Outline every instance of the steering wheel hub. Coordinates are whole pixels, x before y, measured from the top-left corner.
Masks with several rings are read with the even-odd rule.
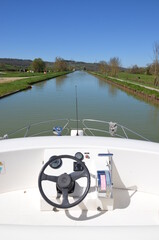
[[[57,186],[60,190],[64,188],[68,188],[69,189],[72,185],[72,180],[70,176],[66,173],[63,174],[58,177],[57,184]]]

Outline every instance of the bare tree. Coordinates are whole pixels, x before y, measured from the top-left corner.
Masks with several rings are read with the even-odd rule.
[[[100,61],[98,67],[99,65],[99,72],[106,75],[106,74],[109,70],[109,67],[107,63],[105,62],[107,61]]]
[[[154,63],[155,68],[154,71],[155,69],[154,73],[156,77],[157,76],[159,75],[159,43],[157,42],[155,42],[153,47],[154,59]]]
[[[67,71],[68,70],[68,66],[65,60],[59,57],[56,57],[54,65],[54,70],[58,72],[63,71]]]
[[[146,72],[146,68],[142,67],[138,67],[135,63],[135,66],[134,64],[130,70],[131,73],[136,74],[144,74]]]
[[[153,63],[154,69],[154,73],[155,77],[154,80],[154,85],[157,86],[159,85],[159,42],[155,42],[153,47],[154,59]]]
[[[111,70],[111,75],[115,77],[116,77],[118,72],[119,72],[119,69],[121,65],[121,62],[119,58],[118,57],[114,57],[110,59],[109,63]]]
[[[131,69],[131,73],[137,74],[138,72],[139,74],[139,68],[136,64],[134,65],[133,65]]]

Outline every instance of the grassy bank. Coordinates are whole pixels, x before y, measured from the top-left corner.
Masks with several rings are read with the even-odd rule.
[[[137,82],[127,81],[129,79],[125,79],[125,80],[121,77],[123,76],[121,72],[121,75],[117,77],[122,79],[122,81],[120,81],[114,78],[110,78],[109,76],[105,76],[105,75],[99,73],[91,72],[91,74],[96,75],[100,77],[106,81],[120,88],[141,98],[150,101],[148,102],[153,102],[159,104],[159,92],[154,90],[148,89],[147,90],[146,86],[154,87],[152,84],[152,79],[149,79],[149,84],[143,84],[143,86],[136,85],[139,83]],[[148,82],[146,78],[145,81],[147,81]],[[157,87],[156,89],[158,89]],[[130,75],[129,76],[130,78]]]
[[[42,73],[38,73],[24,72],[0,72],[0,78],[3,77],[1,78],[6,77],[29,77],[36,76],[45,75]],[[54,74],[52,73],[47,73],[50,74]]]
[[[5,83],[0,83],[0,98],[4,97],[17,92],[31,88],[31,84],[32,85],[38,82],[44,81],[50,79],[60,76],[70,73],[71,72],[59,72],[55,73],[49,73],[45,74],[39,73],[40,74],[20,73],[11,73],[3,75],[3,77],[29,77],[24,79],[9,82]]]
[[[154,87],[154,77],[155,79],[154,75],[138,74],[134,74],[126,72],[119,72],[118,77],[120,79],[121,79],[132,82],[133,83],[138,83],[142,85],[153,87]],[[159,87],[155,87],[158,88],[159,90]]]

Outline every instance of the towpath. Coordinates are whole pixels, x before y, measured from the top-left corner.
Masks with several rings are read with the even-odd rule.
[[[5,83],[12,82],[18,80],[25,79],[26,78],[30,78],[28,77],[0,77],[0,83]]]
[[[159,89],[155,88],[140,84],[134,82],[121,79],[112,77],[109,76],[109,78],[120,81],[120,82],[124,82],[129,83],[134,85],[143,87],[147,89],[153,90],[159,92]]]

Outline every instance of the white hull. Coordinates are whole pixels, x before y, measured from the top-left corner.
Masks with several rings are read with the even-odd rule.
[[[67,236],[71,239],[79,239],[86,236],[92,239],[96,239],[100,237],[110,237],[110,239],[158,239],[159,233],[159,176],[158,172],[159,166],[159,144],[155,143],[135,140],[122,139],[98,137],[89,137],[81,136],[77,137],[64,136],[60,137],[47,137],[25,138],[0,141],[0,161],[3,165],[0,176],[0,232],[4,239],[46,239],[52,236],[62,239]],[[43,211],[41,208],[42,199],[38,189],[37,179],[43,162],[46,162],[51,155],[60,155],[65,154],[74,155],[76,152],[89,153],[89,159],[85,158],[85,162],[92,175],[91,187],[91,191],[79,206],[66,210],[59,210],[56,212],[47,210]],[[113,207],[107,211],[98,211],[97,208],[101,202],[101,209],[104,200],[97,199],[96,181],[93,179],[97,170],[101,170],[103,166],[104,157],[99,158],[98,153],[112,153],[112,171],[113,193]],[[106,199],[107,206],[112,205]]]
[[[54,239],[64,239],[69,237],[69,239],[75,239],[80,240],[84,238],[90,238],[93,240],[95,240],[103,238],[108,238],[112,240],[122,239],[127,240],[127,239],[134,240],[142,240],[140,239],[148,240],[152,239],[154,240],[158,240],[159,232],[159,228],[155,226],[148,226],[150,227],[144,226],[140,227],[136,226],[127,227],[91,227],[93,226],[85,227],[81,227],[77,226],[71,227],[50,227],[48,226],[44,227],[20,226],[6,226],[6,225],[0,227],[1,233],[1,239],[6,240],[10,239],[21,240],[28,240],[40,239],[40,240],[53,238]]]

